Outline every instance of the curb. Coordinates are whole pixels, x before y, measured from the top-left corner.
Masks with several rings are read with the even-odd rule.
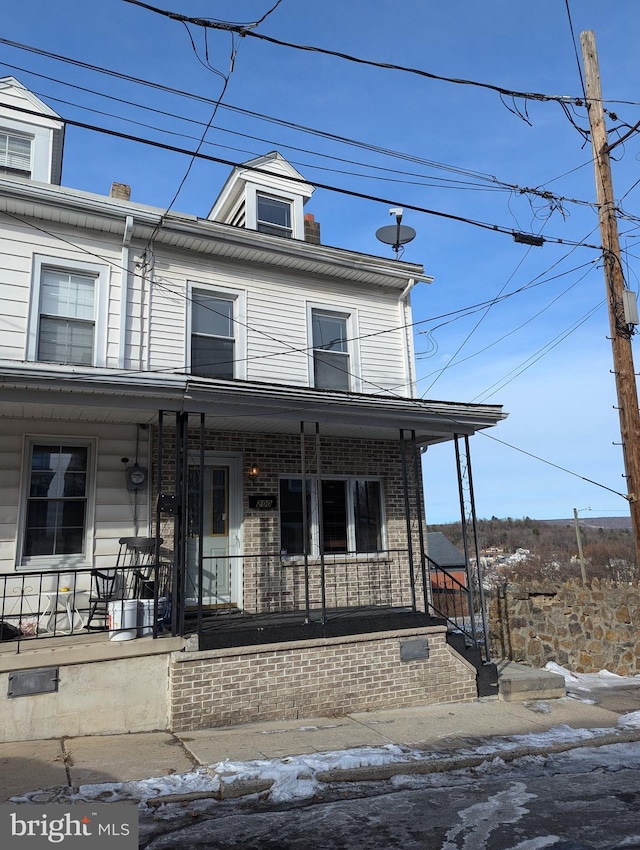
[[[640,728],[606,733],[600,736],[583,740],[576,740],[541,746],[521,746],[482,755],[462,755],[440,758],[414,759],[387,764],[319,771],[314,777],[323,784],[383,781],[398,776],[423,775],[448,772],[476,767],[496,759],[509,763],[524,757],[546,756],[586,747],[599,747],[615,744],[640,742]],[[241,798],[270,791],[274,780],[242,777],[235,780],[228,775],[218,773],[214,770],[209,770],[212,777],[219,777],[219,787],[210,790],[157,796],[146,800],[146,806],[157,808],[165,804],[182,803],[207,799],[226,800]]]

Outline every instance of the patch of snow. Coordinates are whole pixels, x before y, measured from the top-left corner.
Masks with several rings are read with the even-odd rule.
[[[618,721],[618,725],[622,727],[629,728],[640,728],[640,711],[635,711],[619,717]]]

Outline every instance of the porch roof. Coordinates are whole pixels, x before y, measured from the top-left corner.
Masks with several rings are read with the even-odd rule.
[[[469,435],[494,425],[506,417],[501,406],[406,398],[399,396],[336,392],[305,387],[198,378],[184,375],[126,374],[116,371],[22,363],[0,368],[0,384],[3,388],[0,415],[13,418],[50,419],[104,423],[137,423],[153,425],[158,421],[158,410],[205,414],[207,427],[225,431],[242,431],[258,433],[298,433],[300,421],[320,423],[323,435],[350,438],[398,439],[400,429],[415,430],[417,443],[427,445],[451,439],[454,434]]]

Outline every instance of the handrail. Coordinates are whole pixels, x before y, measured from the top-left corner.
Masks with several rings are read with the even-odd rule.
[[[442,583],[438,582],[432,584],[431,592],[432,596],[431,607],[435,614],[444,619],[453,630],[463,635],[466,643],[482,651],[484,656],[484,641],[472,624],[476,614],[472,607],[474,597],[469,588],[447,570],[426,556],[430,574],[442,577]]]

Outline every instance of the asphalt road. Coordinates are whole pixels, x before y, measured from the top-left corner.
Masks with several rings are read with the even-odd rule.
[[[140,846],[150,850],[227,850],[390,850],[539,850],[550,846],[558,850],[633,850],[640,847],[640,743],[582,748],[561,754],[523,759],[508,766],[496,759],[477,769],[419,777],[398,777],[390,782],[329,788],[323,798],[287,809],[260,809],[260,802],[232,807],[176,813],[177,821],[158,826],[164,833],[146,839]],[[149,823],[142,833],[149,835]]]

